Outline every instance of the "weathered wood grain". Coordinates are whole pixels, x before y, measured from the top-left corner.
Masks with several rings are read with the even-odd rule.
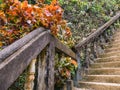
[[[83,41],[81,41],[74,47],[78,50],[83,46],[87,44],[92,41],[100,35],[102,34],[100,33],[102,33],[112,24],[117,20],[120,18],[120,12],[118,12],[117,15],[116,15],[109,20],[109,21],[99,28],[93,33],[89,36]]]
[[[0,63],[6,58],[19,49],[24,45],[30,41],[31,39],[35,37],[41,33],[46,29],[43,28],[39,28],[35,30],[30,33],[22,38],[18,40],[4,49],[0,51]]]
[[[7,89],[19,76],[23,71],[24,70],[25,70],[30,63],[32,59],[36,58],[39,53],[44,49],[49,42],[50,35],[48,31],[44,31],[46,32],[43,32],[37,36],[30,40],[32,41],[29,42],[18,50],[13,54],[7,58],[1,63],[0,64],[0,90],[7,90]]]
[[[36,81],[35,85],[36,83],[35,87],[35,90],[45,90],[46,88],[45,77],[46,79],[46,71],[47,73],[46,66],[47,68],[46,60],[47,56],[46,58],[46,49],[44,50],[40,53],[40,56],[39,54],[37,59],[38,61],[37,70]]]
[[[66,87],[67,85],[67,90],[73,90],[73,85],[74,87],[73,82],[72,80],[67,80],[66,84],[67,82]]]
[[[47,86],[46,90],[54,90],[54,82],[55,84],[54,79],[54,74],[55,70],[54,72],[55,63],[55,59],[54,61],[55,57],[55,44],[54,43],[56,42],[50,42],[48,49],[48,55],[47,59],[48,65],[47,69],[48,71],[47,70],[48,74],[47,78],[48,78]],[[51,35],[50,41],[53,41],[54,39]]]

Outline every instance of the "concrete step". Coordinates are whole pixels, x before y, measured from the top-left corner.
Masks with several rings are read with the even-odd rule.
[[[112,48],[108,48],[104,51],[107,52],[116,51],[120,51],[120,47],[110,47]]]
[[[111,68],[116,67],[120,67],[120,61],[110,61],[112,62],[107,62],[97,63],[91,64],[91,68],[98,68],[109,67],[113,67]]]
[[[119,57],[120,55],[120,53],[116,54],[108,55],[99,55],[99,58],[104,58],[115,57]]]
[[[90,89],[82,88],[77,88],[75,86],[73,90],[92,90],[94,89]]]
[[[120,35],[118,36],[113,36],[112,38],[113,42],[115,40],[119,40],[120,39]]]
[[[114,34],[113,37],[114,41],[116,39],[120,39],[120,34],[118,35]]]
[[[120,75],[120,68],[98,68],[92,69],[94,68],[89,68],[88,71],[88,75],[104,75],[102,74],[107,75]]]
[[[120,55],[120,50],[118,51],[113,51],[107,52],[99,56],[100,57],[107,57],[116,55]]]
[[[116,39],[111,42],[112,43],[116,43],[120,42],[120,39]]]
[[[84,81],[98,82],[109,83],[119,83],[120,85],[120,75],[87,75],[84,77]]]
[[[120,43],[115,44],[117,43],[113,43],[108,47],[110,47],[114,48],[120,46]]]
[[[114,40],[119,40],[120,39],[120,35],[116,36],[114,34],[113,39]]]
[[[120,84],[112,83],[107,83],[93,82],[81,82],[83,81],[79,82],[80,86],[81,87],[92,88],[90,89],[97,90],[120,90]]]
[[[113,35],[112,39],[113,37],[113,40],[120,39],[120,34],[118,35]]]
[[[118,61],[120,61],[120,56],[110,56],[108,57],[98,58],[94,61],[97,62],[102,62],[100,63],[105,62]]]
[[[120,37],[120,31],[118,31],[113,35],[114,39],[116,37]]]

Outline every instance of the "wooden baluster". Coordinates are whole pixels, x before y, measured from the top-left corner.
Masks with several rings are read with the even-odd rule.
[[[95,39],[93,45],[94,43],[94,54],[97,59],[98,56],[97,45],[97,41]]]
[[[46,90],[54,90],[54,68],[55,60],[54,62],[55,52],[55,44],[53,40],[52,39],[51,37],[51,41],[49,46],[48,49],[47,63],[48,64],[47,67],[47,84],[46,82],[47,85]]]
[[[113,35],[118,31],[118,27],[117,29],[114,25],[111,31],[112,33],[112,41],[113,39]]]
[[[94,63],[94,57],[92,53],[92,48],[93,50],[92,43],[89,43],[87,46],[87,54],[88,62],[90,63],[88,63],[90,67],[90,64]],[[89,68],[89,67],[88,66],[88,68]]]
[[[104,35],[106,40],[106,43],[110,42],[110,37],[109,39],[108,32],[106,30]]]
[[[66,84],[67,88],[66,86],[67,90],[73,90],[74,86],[73,88],[74,84],[73,86],[73,81],[71,80],[67,80]]]
[[[88,69],[90,64],[89,59],[89,55],[88,57],[89,54],[88,49],[88,45],[86,45],[84,49],[85,49],[85,59],[84,63],[85,71],[86,75],[88,73]]]
[[[115,33],[115,29],[116,30],[114,26],[112,26],[111,29],[111,36]]]
[[[111,28],[110,35],[110,41],[114,40],[113,39],[113,37],[114,31],[113,33],[114,29],[115,28]]]
[[[78,83],[81,79],[82,81],[81,71],[82,69],[80,68],[82,68],[80,56],[79,51],[76,51],[76,55],[78,66],[77,71],[76,69],[76,73],[74,79],[74,84],[76,87],[80,84]]]
[[[93,55],[93,59],[97,58],[97,54],[95,48],[96,50],[95,42],[94,40],[91,44],[91,52]]]
[[[108,40],[107,38],[106,40],[106,32],[104,32],[103,35],[105,42],[104,40],[105,44],[105,48],[106,47],[109,45]]]
[[[108,36],[109,42],[111,42],[112,38],[112,30],[111,29],[113,28],[109,28],[106,32]]]
[[[97,54],[98,56],[102,54],[103,52],[103,50],[101,46],[100,37],[96,40],[96,48]]]
[[[89,46],[88,49],[88,55],[87,55],[89,59],[89,64],[95,63],[94,62],[94,54],[93,56],[94,48],[93,50],[94,46],[93,48],[93,43],[89,43],[88,46]]]
[[[110,26],[110,41],[113,40],[113,35],[117,29],[113,26]]]
[[[100,42],[102,50],[103,49],[105,49],[106,44],[105,39],[103,35],[100,36]]]
[[[47,67],[46,62],[46,49],[44,49],[40,54],[39,56],[38,54],[37,61],[36,67],[37,65],[36,72],[36,77],[35,80],[36,78],[35,83],[36,84],[34,90],[45,90],[46,88],[45,82],[46,74],[46,65]]]
[[[35,67],[36,59],[33,59],[30,64],[28,72],[28,76],[27,76],[25,85],[24,90],[33,90],[34,86],[34,82],[35,74]]]

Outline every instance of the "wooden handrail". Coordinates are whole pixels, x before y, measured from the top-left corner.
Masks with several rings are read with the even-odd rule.
[[[76,56],[74,52],[68,47],[62,43],[56,38],[54,38],[55,46],[55,47],[63,53],[69,56],[75,60],[76,60]]]
[[[35,30],[22,38],[18,40],[4,49],[0,51],[0,63],[6,58],[11,55],[11,54],[15,52],[27,43],[32,39],[41,33],[46,29],[43,28],[39,28]]]
[[[78,50],[83,46],[91,42],[100,35],[112,24],[118,19],[119,19],[120,15],[120,12],[118,12],[115,16],[110,19],[109,21],[99,28],[93,33],[84,40],[83,41],[79,41],[79,43],[75,46],[76,50]]]
[[[27,67],[30,63],[32,59],[36,58],[36,57],[46,46],[49,42],[50,35],[48,31],[44,31],[46,32],[43,32],[36,37],[34,38],[29,42],[23,46],[15,52],[0,63],[0,86],[1,90],[7,90],[7,89],[20,75]]]

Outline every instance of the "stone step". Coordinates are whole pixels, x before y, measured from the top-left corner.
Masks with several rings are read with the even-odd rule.
[[[113,40],[119,40],[120,39],[120,35],[118,36],[113,36]]]
[[[120,56],[120,53],[116,54],[108,55],[99,55],[100,58],[107,58],[112,57],[116,57]]]
[[[120,56],[110,56],[110,57],[98,58],[94,61],[97,62],[101,63],[99,62],[103,63],[101,62],[107,62],[116,61],[120,61]]]
[[[120,37],[120,31],[118,31],[112,36],[115,37]]]
[[[106,58],[102,59],[103,58],[96,60],[95,63],[100,63],[107,62],[111,62],[114,61],[112,62],[116,61],[120,61],[120,58]]]
[[[117,43],[112,43],[110,46],[113,48],[120,46],[120,43],[115,44]]]
[[[120,30],[117,30],[119,31],[115,32],[113,36],[115,37],[116,36],[120,36]]]
[[[94,89],[90,89],[82,88],[77,88],[75,86],[73,90],[92,90]]]
[[[98,56],[100,57],[107,57],[116,55],[120,55],[120,50],[118,51],[113,51],[107,52],[101,55]]]
[[[113,39],[120,39],[120,34],[118,35],[114,34],[113,37]]]
[[[115,33],[114,32],[113,38],[117,39],[120,38],[120,31]]]
[[[116,43],[120,42],[120,39],[116,39],[111,42],[112,43]]]
[[[120,75],[86,75],[84,78],[85,81],[97,82],[110,83],[120,83]]]
[[[112,40],[119,40],[120,39],[120,35],[118,36],[114,36],[113,35]]]
[[[79,82],[81,88],[82,87],[91,88],[93,90],[120,90],[120,84],[112,83],[107,83],[93,82],[81,82],[83,81]]]
[[[94,68],[89,68],[88,71],[88,75],[103,75],[101,74],[110,75],[120,75],[120,68],[98,68],[92,69]]]
[[[110,61],[112,62],[107,62],[97,63],[91,64],[91,68],[98,68],[109,67],[113,67],[111,68],[116,67],[120,67],[120,61]]]
[[[114,47],[108,48],[104,51],[107,52],[116,51],[120,51],[120,45],[119,47]]]

